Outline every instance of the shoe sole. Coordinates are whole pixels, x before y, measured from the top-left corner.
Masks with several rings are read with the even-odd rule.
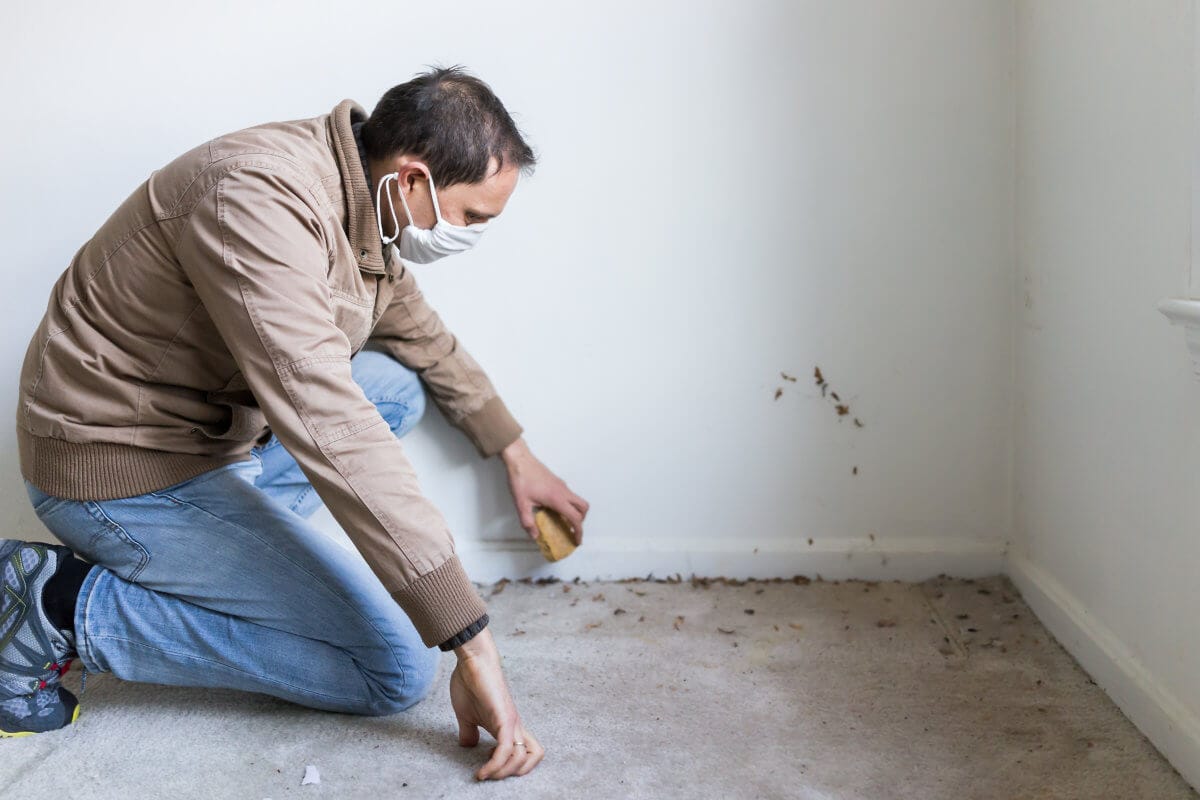
[[[8,732],[0,729],[0,738],[16,738],[25,737],[42,733],[48,733],[54,730],[63,730],[61,728],[45,731],[36,731]],[[64,727],[75,724],[80,714],[81,706],[77,705],[73,713],[70,721]]]

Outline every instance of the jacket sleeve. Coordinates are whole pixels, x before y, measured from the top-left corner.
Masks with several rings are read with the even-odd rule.
[[[330,254],[326,217],[302,180],[283,164],[271,167],[265,157],[253,165],[236,167],[220,178],[184,220],[176,248],[180,264],[244,376],[274,434],[292,456],[378,578],[411,619],[428,648],[441,643],[480,618],[487,608],[459,562],[452,536],[440,511],[422,494],[414,470],[385,419],[351,376],[349,338],[336,326],[327,282]]]
[[[435,311],[425,300],[411,271],[401,265],[393,296],[368,339],[379,344],[395,358],[420,376],[443,415],[467,435],[483,458],[494,455],[521,436],[523,429],[511,414],[482,368],[449,330]]]

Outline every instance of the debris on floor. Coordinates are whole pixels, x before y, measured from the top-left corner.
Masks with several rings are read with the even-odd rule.
[[[530,775],[503,781],[524,797],[586,796],[595,800],[676,797],[679,775],[698,763],[721,766],[686,774],[688,795],[736,800],[764,797],[950,800],[1137,798],[1200,800],[1043,627],[1009,581],[998,576],[968,581],[941,577],[920,583],[805,579],[659,578],[574,582],[567,593],[544,582],[510,580],[489,604],[509,682],[522,717],[550,753]],[[324,712],[253,693],[126,682],[108,673],[89,678],[87,718],[68,734],[15,740],[0,747],[0,796],[31,800],[156,798],[180,795],[179,787],[204,785],[204,797],[295,798],[295,767],[317,759],[335,780],[327,786],[307,783],[300,796],[458,798],[488,755],[458,745],[448,681],[455,659],[443,658],[430,697],[400,714],[372,717]],[[74,691],[80,676],[68,672],[63,682]],[[600,592],[614,600],[581,603]]]

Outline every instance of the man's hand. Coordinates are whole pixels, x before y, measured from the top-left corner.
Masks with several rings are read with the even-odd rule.
[[[574,543],[581,546],[583,533],[582,524],[589,508],[587,501],[572,492],[562,480],[555,475],[533,455],[521,437],[501,451],[500,456],[508,471],[509,486],[517,509],[521,525],[534,540],[538,535],[534,519],[534,509],[539,506],[552,509],[560,513],[572,526]]]
[[[479,741],[478,727],[482,727],[496,739],[489,760],[474,774],[478,780],[501,779],[512,775],[523,776],[532,770],[544,757],[545,750],[524,726],[510,695],[503,673],[498,652],[489,628],[485,628],[468,641],[454,650],[459,659],[450,679],[450,691],[452,706],[459,722],[459,744],[465,747],[474,747]]]

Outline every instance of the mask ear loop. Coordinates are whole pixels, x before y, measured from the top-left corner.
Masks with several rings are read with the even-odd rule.
[[[440,224],[443,220],[436,192],[431,174],[429,174],[428,178],[430,185],[431,196],[436,216],[436,221]]]
[[[427,174],[431,189],[431,196],[435,212],[435,224],[442,222],[442,218],[439,205],[431,176]],[[400,191],[400,196],[410,223],[414,225],[413,219],[405,198],[402,187]]]
[[[427,173],[427,178],[430,184],[431,197],[436,217],[435,227],[439,224],[450,226],[450,223],[445,222],[442,216],[436,190],[431,175]],[[410,224],[415,225],[402,188],[400,190],[400,197]],[[485,222],[467,226],[467,228],[483,230],[488,226],[489,222]]]
[[[415,225],[414,219],[408,206],[402,186],[398,184],[398,188],[403,206],[410,225],[416,226]]]
[[[389,238],[384,235],[382,223],[381,195],[383,188],[390,179],[398,180],[398,172],[385,175],[381,179],[377,188],[376,204],[379,233],[383,244],[386,245],[393,243],[399,236],[400,232],[400,228],[390,192],[387,195],[390,213],[393,221],[393,226],[396,234]]]

